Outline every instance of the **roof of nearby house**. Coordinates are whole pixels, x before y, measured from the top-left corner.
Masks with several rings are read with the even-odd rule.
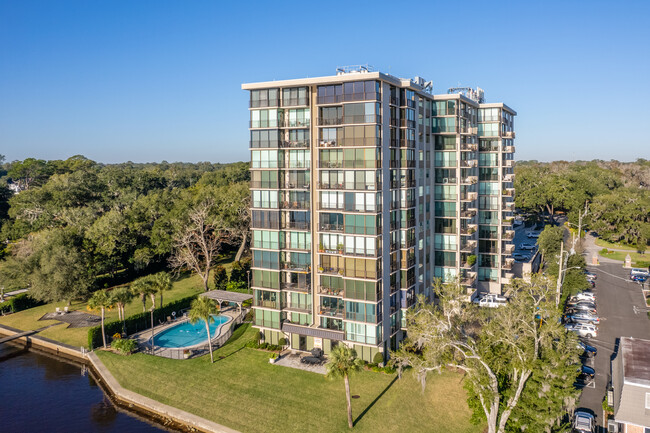
[[[627,337],[621,337],[619,345],[619,351],[622,356],[623,366],[623,374],[625,382],[646,386],[650,386],[650,340]]]

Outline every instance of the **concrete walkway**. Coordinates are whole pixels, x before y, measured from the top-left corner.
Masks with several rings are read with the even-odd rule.
[[[87,354],[87,358],[93,366],[103,381],[106,386],[118,400],[134,405],[148,412],[152,412],[164,417],[171,419],[179,423],[191,426],[201,431],[219,433],[239,433],[237,431],[216,423],[173,407],[164,404],[126,389],[121,386],[93,351]]]

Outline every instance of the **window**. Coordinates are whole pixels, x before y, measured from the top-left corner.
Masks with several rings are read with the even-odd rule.
[[[253,108],[261,107],[278,106],[278,98],[279,94],[278,89],[263,89],[261,90],[252,90],[250,93],[250,107]]]
[[[261,191],[253,190],[252,192],[253,200],[252,207],[259,208],[278,208],[278,191]]]
[[[645,393],[645,407],[646,409],[650,409],[650,393]],[[648,430],[646,427],[646,431]]]
[[[273,150],[252,150],[251,153],[251,168],[277,168],[282,166],[281,160],[282,162],[283,151]]]
[[[268,109],[266,110],[251,110],[251,128],[271,128],[279,126],[279,119],[282,115],[282,110],[272,109]]]
[[[276,128],[272,130],[254,130],[250,132],[251,136],[251,140],[250,145],[251,148],[275,148],[279,147],[279,132]]]
[[[274,249],[278,249],[279,241],[278,243],[279,236],[279,232],[259,230],[253,230],[253,248]]]

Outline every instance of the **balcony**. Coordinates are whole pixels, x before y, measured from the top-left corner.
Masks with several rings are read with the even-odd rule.
[[[511,270],[514,263],[514,259],[510,257],[506,257],[503,262],[501,268],[504,270]]]
[[[293,271],[297,272],[306,273],[311,272],[311,267],[308,265],[303,263],[287,262],[281,262],[280,265],[281,265],[281,269]]]
[[[449,177],[447,178],[436,178],[435,182],[437,183],[446,184],[456,184],[457,182],[457,178],[453,177]]]
[[[515,151],[515,146],[513,145],[509,145],[511,146],[504,146],[503,148],[503,152],[510,153],[514,153]]]
[[[508,187],[504,189],[503,188],[502,194],[503,196],[508,197],[514,197],[515,189],[512,187]]]
[[[475,160],[460,160],[460,167],[467,168],[472,168],[477,166],[477,161]]]
[[[461,285],[466,286],[473,286],[476,280],[476,275],[469,275],[461,279]]]
[[[309,183],[299,182],[288,182],[284,183],[281,183],[280,188],[281,189],[291,189],[308,190],[310,189],[310,185]]]
[[[514,139],[515,137],[515,132],[513,131],[507,131],[503,133],[503,137],[505,138],[509,138]]]
[[[503,162],[503,166],[508,167],[514,167],[514,160],[504,160]]]
[[[406,281],[402,280],[401,283],[401,288],[403,289],[407,289],[415,285],[415,278],[414,276],[409,278]]]
[[[340,145],[340,143],[335,140],[320,140],[319,143],[319,147],[339,147]]]
[[[322,286],[318,286],[318,293],[322,295],[324,295],[336,297],[343,297],[344,295],[344,289],[342,288],[334,288]]]
[[[254,299],[253,305],[256,307],[275,309],[279,310],[281,308],[281,304],[279,301],[275,301],[265,300]]]
[[[504,248],[505,252],[509,255],[513,253],[515,249],[515,245],[511,243],[507,243]]]
[[[509,173],[511,174],[505,174],[503,177],[503,181],[508,182],[513,182],[515,177],[514,173]]]
[[[475,234],[477,230],[476,229],[475,227],[465,227],[460,229],[460,234],[464,236],[471,236]]]
[[[501,220],[501,225],[506,226],[512,226],[513,220],[514,222],[514,218],[505,218]]]
[[[312,309],[312,308],[311,304],[302,304],[298,303],[292,304],[294,303],[288,303],[284,308],[292,311],[304,313],[311,313]]]
[[[515,207],[515,203],[513,201],[503,202],[503,207],[505,211],[513,211]]]
[[[301,222],[289,221],[283,221],[281,224],[281,228],[284,229],[289,229],[306,230],[310,230],[310,224],[309,222],[305,222],[299,221]]]
[[[514,239],[515,231],[510,229],[508,229],[503,233],[502,238],[506,240],[510,240]]]
[[[460,200],[463,201],[474,201],[477,199],[478,195],[478,193],[476,192],[468,192],[464,193],[461,193],[460,196]]]
[[[409,257],[401,260],[400,265],[402,269],[406,269],[410,268],[414,266],[416,262],[415,257],[414,255],[413,255]]]
[[[333,308],[325,307],[321,306],[319,310],[319,315],[329,317],[342,318],[340,319],[344,318],[344,312],[343,308]]]
[[[308,284],[293,283],[285,282],[281,282],[279,287],[283,290],[305,293],[311,293],[311,286]]]
[[[341,224],[326,224],[323,223],[319,224],[319,231],[336,232],[343,232],[344,228],[345,227]]]
[[[309,210],[310,208],[310,202],[308,201],[282,201],[280,204],[280,209],[284,209],[305,210]]]
[[[344,122],[342,117],[339,118],[318,118],[318,125],[324,126],[335,125],[340,125]]]
[[[477,144],[463,143],[460,146],[460,150],[463,151],[476,151],[478,150],[478,146]]]
[[[345,271],[345,269],[344,268],[332,267],[326,267],[320,266],[319,268],[319,272],[323,274],[334,275],[344,275]]]
[[[318,182],[318,188],[320,189],[333,190],[342,190],[346,189],[344,183],[326,183]]]
[[[463,252],[467,253],[471,253],[475,251],[477,245],[477,241],[475,240],[469,240],[471,241],[467,241],[462,244],[461,245],[460,251]]]
[[[460,212],[461,219],[462,218],[473,218],[477,215],[477,211],[473,209],[468,209]]]
[[[303,140],[299,141],[282,141],[280,144],[280,148],[309,148],[310,146],[310,142],[308,141]]]
[[[478,181],[478,176],[468,176],[464,178],[461,178],[461,183],[464,184],[476,184]]]

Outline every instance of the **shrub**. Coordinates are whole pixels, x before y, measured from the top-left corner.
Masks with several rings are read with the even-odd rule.
[[[251,263],[250,259],[242,259],[242,260],[235,262],[232,269],[230,277],[230,282],[242,282],[246,287],[248,276],[246,271],[250,271]]]
[[[117,320],[105,323],[105,329],[106,335],[112,335],[124,332],[129,335],[151,328],[151,312],[142,312],[126,318],[124,322]],[[180,310],[188,308],[197,295],[193,295],[167,304],[164,307],[154,310],[154,324],[165,321],[167,317],[174,311],[178,312]],[[101,325],[89,328],[88,333],[88,346],[91,350],[102,345]]]
[[[215,269],[213,279],[216,290],[226,290],[226,286],[228,283],[228,276],[226,270],[223,266],[219,265]]]
[[[382,352],[378,352],[374,355],[373,359],[373,363],[375,364],[379,364],[384,362],[384,356]]]
[[[4,312],[5,313],[12,312],[14,313],[31,308],[44,304],[44,302],[36,300],[30,296],[26,293],[22,293],[11,298],[6,301],[0,305],[0,313]]]
[[[136,350],[137,346],[135,340],[118,338],[113,340],[110,347],[122,354],[125,355],[132,353]]]
[[[601,248],[600,254],[603,255],[609,254],[609,250],[607,248],[603,248],[602,250]]]
[[[226,284],[225,289],[225,290],[230,291],[236,291],[238,292],[247,291],[247,287],[245,282],[237,281],[232,281],[232,280]]]
[[[287,346],[288,343],[286,338],[280,338],[279,341],[279,345],[283,347],[286,346]]]

